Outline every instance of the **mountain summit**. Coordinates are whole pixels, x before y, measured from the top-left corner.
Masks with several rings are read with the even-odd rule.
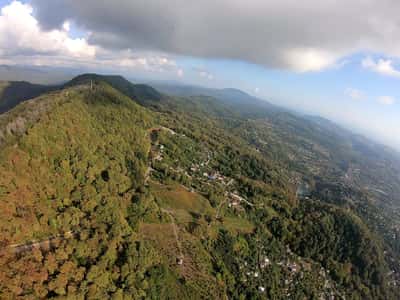
[[[118,75],[109,75],[87,74],[83,74],[74,78],[70,81],[65,84],[66,87],[71,86],[101,82],[105,82],[117,90],[129,97],[133,99],[139,103],[143,104],[147,101],[154,101],[156,102],[162,100],[163,96],[156,90],[150,86],[143,84],[134,84],[127,80],[123,77]]]

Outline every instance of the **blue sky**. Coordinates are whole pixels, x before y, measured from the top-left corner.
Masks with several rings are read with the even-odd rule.
[[[397,25],[396,5],[389,1],[388,7],[364,5],[358,0],[346,0],[347,11],[339,10],[334,13],[337,6],[311,0],[294,10],[289,8],[295,4],[288,0],[274,3],[267,1],[250,0],[248,3],[222,0],[216,4],[212,1],[192,2],[194,9],[186,5],[191,1],[173,0],[167,8],[161,0],[149,0],[148,5],[140,1],[118,0],[113,4],[91,0],[79,2],[69,0],[49,1],[40,0],[20,1],[0,0],[0,64],[42,65],[78,68],[97,72],[120,73],[130,78],[172,80],[192,84],[218,88],[231,87],[238,88],[274,103],[306,113],[321,115],[378,141],[400,149],[400,96],[399,86],[400,76],[399,66],[400,48],[396,42],[400,32]],[[322,25],[315,27],[310,19]],[[312,9],[307,9],[308,4],[313,5]],[[288,20],[294,20],[292,27]],[[332,15],[339,18],[330,20]],[[214,5],[221,6],[219,10]]]

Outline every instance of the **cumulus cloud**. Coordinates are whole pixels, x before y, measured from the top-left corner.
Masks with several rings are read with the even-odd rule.
[[[71,37],[71,20],[63,20],[60,26],[56,28],[42,28],[34,15],[34,8],[30,5],[16,0],[1,8],[0,15],[0,64],[13,64],[17,63],[21,64],[77,67],[119,69],[127,70],[132,69],[136,69],[153,72],[178,72],[178,75],[183,73],[178,71],[178,67],[174,59],[170,58],[166,55],[154,52],[135,52],[130,49],[118,49],[114,51],[105,48],[100,45],[93,45],[88,42],[87,38],[75,38]]]
[[[364,92],[358,89],[352,88],[348,88],[345,90],[345,94],[351,98],[351,99],[356,100],[360,100],[364,98],[365,96]]]
[[[382,96],[378,97],[378,102],[383,105],[393,105],[396,101],[393,97],[389,96]]]
[[[396,69],[393,65],[393,61],[389,59],[385,60],[386,59],[380,59],[376,61],[370,57],[366,57],[368,58],[363,59],[362,64],[363,67],[373,71],[374,72],[384,75],[389,76],[396,77],[400,78],[400,71]]]
[[[205,79],[212,80],[214,79],[214,75],[212,73],[205,69],[201,68],[193,68],[194,72],[198,74],[200,77]]]
[[[65,21],[63,24],[63,29],[56,29],[46,32],[41,30],[36,19],[32,15],[32,7],[27,4],[23,4],[20,2],[14,1],[1,9],[0,22],[0,50],[3,56],[9,56],[23,54],[32,54],[61,55],[78,58],[91,58],[95,56],[95,47],[89,45],[85,39],[79,38],[73,39],[68,36],[69,25]]]
[[[92,33],[88,42],[108,48],[150,50],[174,54],[210,58],[236,59],[275,68],[285,68],[301,72],[321,70],[336,65],[340,59],[355,52],[365,50],[382,53],[392,56],[400,56],[400,45],[397,41],[400,34],[398,23],[398,11],[400,11],[400,0],[383,0],[379,1],[367,0],[307,0],[301,1],[285,0],[275,1],[253,0],[204,0],[200,1],[174,0],[167,1],[161,0],[119,0],[109,1],[87,0],[83,1],[71,0],[32,0],[42,26],[46,29],[61,28],[66,20],[72,20]]]
[[[287,50],[284,57],[287,62],[291,68],[300,72],[318,71],[334,65],[338,57],[334,53],[330,53],[324,50],[316,49],[291,49]]]
[[[130,50],[123,50],[112,52],[105,50],[101,48],[97,48],[97,53],[96,59],[90,62],[94,67],[96,65],[107,66],[111,68],[119,68],[129,69],[131,68],[136,69],[140,69],[152,72],[175,72],[178,67],[175,60],[169,58],[165,56],[154,53],[140,53],[140,54],[133,52]]]

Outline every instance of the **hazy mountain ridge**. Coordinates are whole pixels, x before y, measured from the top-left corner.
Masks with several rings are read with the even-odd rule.
[[[37,66],[9,65],[0,65],[0,81],[26,81],[34,84],[45,85],[58,85],[62,84],[78,74],[82,73],[81,71],[70,69],[57,68],[41,66]]]
[[[11,109],[17,105],[22,102],[36,97],[44,93],[57,89],[57,87],[42,85],[32,84],[28,82],[22,81],[0,81],[0,113],[4,112]]]
[[[232,88],[218,89],[207,88],[189,85],[183,85],[164,83],[156,82],[151,84],[157,89],[162,92],[171,96],[186,97],[211,97],[221,102],[227,106],[236,110],[240,110],[241,113],[251,117],[261,117],[275,112],[286,111],[287,110],[272,104],[264,100],[259,99],[240,90]]]

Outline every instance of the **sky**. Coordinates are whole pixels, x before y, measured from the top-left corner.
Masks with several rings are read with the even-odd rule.
[[[398,38],[400,34],[400,1],[396,0],[245,0],[168,0],[116,0],[110,1],[88,0],[30,0],[20,1],[0,0],[0,64],[47,66],[86,69],[94,72],[122,74],[130,78],[165,80],[218,88],[231,87],[238,88],[270,102],[303,112],[328,118],[357,132],[400,150],[400,43]]]

